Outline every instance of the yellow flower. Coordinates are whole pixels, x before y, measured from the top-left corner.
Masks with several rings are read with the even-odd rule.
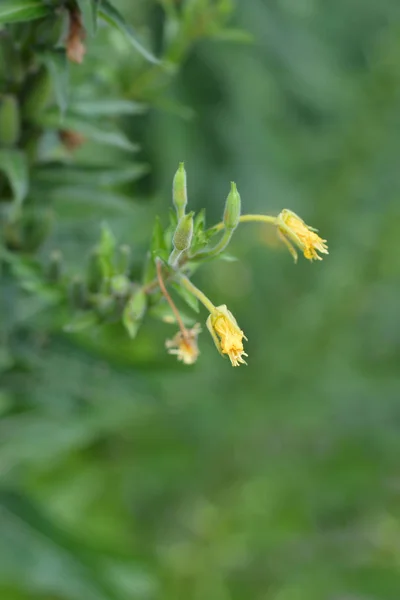
[[[287,246],[296,263],[297,261],[297,253],[291,242],[297,245],[301,250],[306,258],[310,260],[322,260],[317,251],[324,254],[328,254],[328,248],[325,240],[319,237],[316,232],[317,230],[309,226],[297,215],[288,209],[283,209],[276,219],[279,235],[282,240]]]
[[[189,365],[195,363],[200,352],[198,348],[197,341],[198,334],[200,333],[201,329],[199,324],[195,324],[193,328],[186,331],[186,336],[180,331],[170,340],[166,340],[166,346],[169,354],[173,354],[177,356],[178,361],[181,361],[185,364]]]
[[[247,340],[232,314],[228,309],[226,305],[221,305],[213,310],[207,320],[206,324],[212,336],[218,351],[222,354],[226,354],[229,356],[232,366],[239,366],[246,363],[242,356],[248,356],[244,351],[242,342],[243,338]]]

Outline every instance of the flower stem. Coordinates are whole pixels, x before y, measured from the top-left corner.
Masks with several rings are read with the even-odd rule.
[[[178,250],[175,248],[174,248],[171,253],[168,260],[168,264],[173,268],[177,266],[180,256],[181,258],[182,252],[183,251]]]
[[[200,290],[185,276],[181,274],[177,274],[179,282],[201,302],[207,309],[211,314],[215,310],[215,306],[213,304],[205,294]]]
[[[188,340],[189,334],[184,324],[177,308],[167,290],[162,277],[162,268],[160,260],[156,260],[157,277],[159,286],[162,293],[166,299],[174,315],[181,332],[184,338]]]
[[[208,250],[202,250],[193,255],[189,257],[191,260],[197,258],[202,258],[206,259],[215,257],[219,254],[226,248],[230,241],[233,235],[234,229],[225,229],[224,233],[218,243],[212,248]]]
[[[263,222],[268,223],[275,224],[277,218],[272,216],[267,215],[255,214],[250,214],[246,215],[241,215],[238,222]],[[221,231],[224,227],[224,223],[220,222],[214,227],[215,231]]]

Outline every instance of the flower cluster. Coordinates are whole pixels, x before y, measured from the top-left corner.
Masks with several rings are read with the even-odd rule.
[[[181,162],[173,183],[173,202],[176,214],[175,222],[168,238],[170,242],[169,256],[162,252],[156,257],[158,287],[167,301],[173,314],[172,321],[179,325],[179,330],[174,337],[166,342],[168,352],[177,356],[178,360],[187,366],[195,363],[199,355],[197,339],[201,329],[199,323],[188,329],[185,325],[179,311],[167,289],[169,282],[173,283],[175,288],[182,297],[191,303],[200,301],[209,311],[206,325],[220,354],[229,357],[232,366],[236,367],[246,363],[243,341],[247,339],[233,315],[225,304],[216,307],[207,296],[191,282],[188,276],[194,271],[193,266],[197,267],[211,258],[217,258],[227,247],[237,226],[242,222],[260,222],[267,223],[275,227],[279,237],[287,247],[297,263],[297,247],[309,261],[322,260],[321,254],[328,254],[327,241],[319,236],[316,229],[307,225],[298,215],[287,209],[282,210],[278,216],[241,214],[241,199],[235,184],[231,182],[231,190],[226,200],[223,221],[208,229],[204,229],[204,215],[195,216],[193,212],[186,213],[187,197],[186,173]],[[211,238],[221,231],[221,236],[213,246],[210,242]]]

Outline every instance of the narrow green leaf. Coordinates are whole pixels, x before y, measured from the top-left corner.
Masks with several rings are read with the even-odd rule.
[[[78,132],[89,139],[99,143],[116,147],[122,150],[135,151],[139,149],[138,145],[133,143],[119,130],[109,124],[104,124],[98,125],[75,115],[67,114],[61,120],[59,115],[50,111],[49,112],[38,116],[37,121],[40,125],[48,128],[61,129],[65,129]]]
[[[38,595],[52,596],[55,594],[73,600],[115,600],[118,596],[111,588],[110,582],[106,578],[100,560],[80,542],[59,528],[26,497],[17,491],[2,487],[0,491],[0,526],[2,534],[0,541],[0,576],[2,583],[18,583],[20,587]]]
[[[34,181],[38,182],[42,185],[49,185],[53,187],[55,183],[61,185],[69,185],[73,180],[74,186],[101,187],[109,187],[118,185],[137,180],[149,171],[149,165],[142,163],[123,165],[117,168],[112,168],[108,165],[100,166],[78,166],[61,165],[58,163],[53,163],[41,168],[37,167],[34,173]]]
[[[85,28],[91,36],[95,36],[97,29],[98,11],[100,0],[76,0],[83,17],[83,23]]]
[[[20,207],[26,197],[28,190],[28,169],[25,155],[21,152],[17,150],[0,150],[0,170],[5,173],[10,183],[14,197],[15,207]]]
[[[197,313],[199,312],[199,302],[197,298],[187,290],[177,283],[173,282],[171,285],[181,298],[191,309]]]
[[[64,115],[68,107],[69,85],[69,71],[67,58],[64,50],[56,50],[58,51],[48,52],[43,55],[43,60],[51,76],[55,95],[58,106],[62,115]]]
[[[117,116],[125,114],[142,114],[148,110],[146,105],[135,101],[120,99],[111,99],[101,99],[79,100],[74,102],[71,107],[71,112],[85,116]]]
[[[136,32],[125,20],[116,8],[107,0],[103,0],[99,9],[99,15],[108,23],[126,35],[128,39],[135,49],[148,61],[153,64],[160,64],[160,61],[138,41]]]
[[[123,312],[123,324],[128,333],[131,338],[135,338],[146,310],[147,302],[147,296],[143,289],[139,289],[128,299]]]
[[[151,246],[151,250],[154,256],[160,255],[166,252],[167,250],[164,237],[164,231],[160,220],[158,216],[156,217],[153,229]]]
[[[162,321],[169,324],[176,324],[176,319],[169,305],[165,301],[161,301],[156,305],[151,308],[148,312],[149,315],[154,318]],[[187,326],[193,326],[195,322],[195,319],[180,309],[179,312],[183,322]]]
[[[74,319],[63,327],[63,330],[68,333],[72,333],[79,332],[92,327],[98,322],[97,316],[92,312],[85,312],[74,317]]]
[[[241,29],[229,28],[221,28],[216,31],[212,32],[210,36],[214,39],[219,41],[241,43],[246,44],[250,44],[254,43],[255,38],[252,34],[246,31]]]
[[[152,252],[148,252],[146,256],[143,272],[142,279],[143,284],[146,285],[148,284],[155,279],[156,275],[156,269],[154,261]]]
[[[114,216],[118,215],[125,216],[132,215],[132,207],[128,199],[124,196],[111,191],[105,191],[98,188],[94,191],[92,186],[72,185],[64,185],[51,188],[48,194],[49,201],[56,210],[58,217],[66,221],[83,219],[89,217],[93,219],[100,209],[103,216]]]
[[[1,0],[0,5],[0,24],[5,23],[5,24],[9,23],[29,21],[40,18],[50,13],[50,7],[41,0]]]
[[[104,279],[111,278],[114,273],[114,265],[113,263],[116,245],[116,241],[114,235],[105,222],[102,226],[102,231],[100,241],[98,248],[99,254],[99,259],[103,274]]]
[[[194,220],[194,233],[195,235],[200,232],[203,232],[205,228],[206,216],[205,210],[204,208],[199,211]]]

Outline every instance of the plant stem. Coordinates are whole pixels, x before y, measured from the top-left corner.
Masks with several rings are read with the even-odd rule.
[[[241,215],[239,221],[240,222],[262,222],[266,223],[275,224],[277,218],[272,216],[267,215],[255,214],[249,214],[247,215]],[[215,231],[219,231],[224,229],[224,224],[225,223],[221,222],[214,226]]]
[[[214,247],[209,250],[202,250],[195,254],[189,257],[190,259],[201,258],[207,259],[215,257],[219,254],[226,248],[230,241],[233,235],[234,229],[225,229],[224,233],[220,240]]]
[[[182,251],[178,250],[175,248],[174,248],[171,253],[168,259],[168,264],[172,267],[176,267],[180,257],[181,257],[182,253]]]
[[[178,274],[178,278],[180,283],[200,301],[207,309],[211,314],[216,308],[206,295],[200,290],[185,276],[181,274]]]
[[[171,308],[179,327],[182,334],[185,339],[188,339],[189,334],[183,322],[178,310],[173,301],[167,290],[162,277],[162,273],[161,262],[158,260],[156,260],[157,277],[159,286],[162,293],[166,299]]]

